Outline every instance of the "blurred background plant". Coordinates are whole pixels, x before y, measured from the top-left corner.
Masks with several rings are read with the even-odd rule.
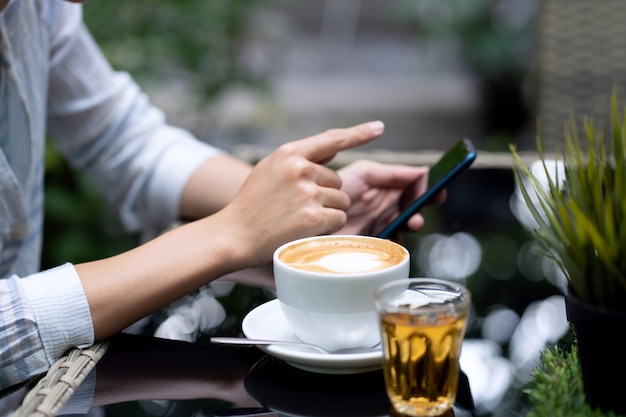
[[[141,83],[161,83],[172,74],[178,77],[190,77],[200,97],[211,99],[233,83],[258,84],[263,82],[240,64],[242,41],[260,0],[244,0],[200,2],[189,0],[163,1],[150,0],[136,1],[109,0],[92,2],[85,5],[85,21],[113,66],[130,72]]]
[[[143,85],[159,84],[172,77],[189,78],[199,93],[193,98],[199,101],[210,100],[230,85],[240,83],[262,87],[262,81],[249,73],[238,63],[241,36],[258,0],[207,1],[200,2],[189,0],[163,1],[139,1],[107,0],[90,2],[84,6],[85,20],[93,35],[114,67],[129,72]],[[46,214],[42,266],[46,268],[70,261],[79,262],[109,256],[136,245],[139,240],[138,235],[124,233],[117,217],[102,197],[94,189],[89,179],[72,171],[63,158],[49,145],[47,151],[45,201]]]
[[[399,22],[412,28],[419,37],[428,37],[435,41],[449,43],[458,50],[468,68],[479,81],[482,104],[482,120],[486,135],[505,139],[496,144],[498,150],[505,150],[507,142],[512,138],[518,138],[527,131],[529,119],[532,113],[533,98],[529,84],[532,80],[534,44],[536,31],[535,18],[539,4],[537,0],[518,1],[514,0],[449,0],[445,1],[431,0],[412,1],[406,0],[393,3],[394,14]]]
[[[137,244],[139,236],[132,234],[127,234],[123,231],[119,220],[102,197],[95,189],[89,179],[72,171],[63,157],[48,144],[46,151],[45,209],[44,236],[42,255],[42,268],[49,268],[67,262],[81,262],[114,255]]]

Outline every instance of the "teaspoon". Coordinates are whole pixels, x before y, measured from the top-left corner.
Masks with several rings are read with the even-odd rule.
[[[277,340],[253,339],[242,337],[213,337],[209,340],[213,343],[224,344],[249,345],[247,346],[256,345],[280,345],[296,347],[303,347],[312,349],[318,352],[326,354],[345,353],[353,353],[374,351],[375,348],[356,348],[342,349],[335,351],[329,351],[319,346],[313,344],[296,341],[283,341]]]

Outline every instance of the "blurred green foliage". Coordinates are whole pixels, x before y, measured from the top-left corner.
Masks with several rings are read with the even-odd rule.
[[[131,73],[140,84],[165,82],[172,77],[190,77],[202,97],[209,100],[234,83],[256,83],[260,81],[244,70],[239,61],[241,40],[258,0],[226,0],[204,1],[180,0],[163,1],[149,0],[97,0],[84,4],[84,17],[86,24],[114,67]],[[138,236],[125,234],[116,215],[86,177],[71,170],[63,158],[49,145],[46,157],[45,211],[46,215],[41,267],[46,268],[66,262],[80,262],[110,256],[135,246],[139,240]]]
[[[49,268],[65,262],[82,262],[114,255],[137,244],[139,236],[124,233],[120,223],[114,212],[86,177],[72,171],[64,159],[48,144],[46,156],[45,212],[44,237],[42,256],[42,268]]]
[[[86,23],[108,58],[115,67],[128,71],[142,82],[156,82],[172,71],[178,75],[193,77],[193,81],[210,99],[233,83],[259,81],[240,64],[242,39],[248,28],[248,24],[259,0],[218,0],[210,1],[176,0],[165,1],[161,0],[107,0],[87,2],[84,7]]]
[[[399,23],[413,29],[417,36],[448,43],[456,47],[468,68],[480,83],[483,106],[483,126],[493,151],[506,151],[508,143],[516,142],[531,120],[533,98],[528,92],[529,75],[533,73],[533,64],[537,16],[540,2],[536,0],[443,0],[397,0],[392,8]]]
[[[419,2],[404,0],[395,4],[398,19],[414,28],[419,35],[437,39],[443,39],[456,42],[470,69],[485,77],[496,77],[508,72],[527,73],[535,33],[534,17],[539,4],[534,0],[528,0],[522,3],[514,0],[448,0],[444,2],[436,0],[423,0]]]

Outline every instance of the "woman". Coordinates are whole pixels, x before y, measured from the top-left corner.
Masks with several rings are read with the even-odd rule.
[[[329,233],[370,233],[398,213],[400,195],[410,185],[418,192],[424,188],[426,168],[359,162],[335,172],[324,166],[336,153],[374,140],[384,132],[382,122],[371,122],[345,129],[336,129],[284,145],[253,167],[195,139],[190,133],[167,125],[161,112],[152,105],[127,74],[112,71],[83,24],[81,6],[58,0],[5,0],[0,3],[1,68],[0,75],[0,189],[0,387],[12,385],[43,372],[69,348],[86,346],[112,335],[142,317],[218,277],[236,270],[269,262],[273,250],[286,241],[310,235]],[[129,251],[110,258],[76,265],[68,263],[47,271],[38,271],[41,241],[44,148],[46,132],[53,138],[56,148],[66,156],[74,168],[89,175],[117,209],[127,230],[158,230],[177,218],[195,220]],[[415,215],[408,224],[415,231],[424,224],[421,215]]]

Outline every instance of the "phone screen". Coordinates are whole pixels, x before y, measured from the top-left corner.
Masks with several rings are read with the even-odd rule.
[[[473,148],[467,139],[460,141],[452,148],[444,154],[438,162],[429,169],[428,188],[432,188],[436,184],[444,180],[447,175],[456,174],[456,168],[460,165],[467,164],[467,158],[475,154]]]
[[[468,139],[463,139],[458,142],[443,155],[440,160],[429,169],[428,189],[419,197],[402,213],[377,235],[378,237],[387,238],[400,227],[405,225],[409,218],[423,207],[432,198],[445,188],[447,184],[461,172],[466,169],[472,164],[476,157],[476,152],[473,143]]]

